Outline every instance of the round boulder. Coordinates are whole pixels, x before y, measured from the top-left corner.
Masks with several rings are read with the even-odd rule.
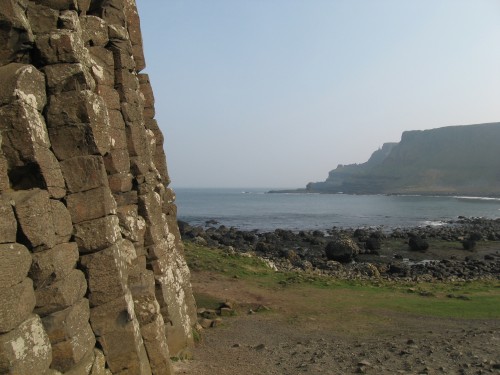
[[[410,250],[423,252],[427,251],[429,247],[429,243],[424,239],[420,237],[416,236],[412,237],[410,237],[408,244],[410,248]]]
[[[340,262],[345,263],[351,262],[356,255],[359,254],[359,248],[355,241],[350,238],[341,236],[341,237],[336,238],[329,242],[328,243],[325,248],[325,254],[328,260],[332,260]]]

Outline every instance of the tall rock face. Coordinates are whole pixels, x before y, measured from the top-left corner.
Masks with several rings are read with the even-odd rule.
[[[148,76],[139,72],[145,68],[138,14],[134,0],[0,0],[0,301],[0,374],[172,374],[170,357],[189,356],[193,343],[192,328],[195,322],[195,305],[176,221],[176,209],[166,167],[162,135],[154,118],[154,99]]]
[[[408,194],[471,195],[500,196],[500,123],[492,123],[462,126],[452,126],[420,131],[408,131],[403,133],[401,141],[396,144],[385,144],[383,148],[375,152],[367,163],[356,165],[340,166],[330,172],[326,181],[308,184],[306,191],[332,193],[340,192],[358,194]]]

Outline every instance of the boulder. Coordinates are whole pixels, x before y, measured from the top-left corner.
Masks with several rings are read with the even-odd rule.
[[[343,263],[347,263],[352,261],[359,253],[359,247],[351,238],[345,237],[340,236],[327,243],[325,250],[325,254],[328,260],[338,261]]]
[[[429,247],[429,243],[424,239],[422,237],[416,236],[411,236],[409,239],[408,243],[410,250],[415,251],[423,252],[427,251]]]

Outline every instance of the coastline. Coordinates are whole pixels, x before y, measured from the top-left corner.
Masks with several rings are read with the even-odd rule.
[[[500,280],[500,219],[462,218],[437,226],[398,228],[343,228],[334,227],[326,231],[317,230],[297,231],[278,229],[272,232],[247,231],[221,226],[216,227],[216,221],[208,222],[206,227],[192,226],[185,222],[179,221],[179,226],[183,240],[199,245],[258,257],[266,260],[275,270],[284,271],[310,272],[344,279],[383,278],[394,280],[424,280],[428,281],[493,279]],[[344,251],[351,252],[346,256],[328,257],[325,249],[339,238],[348,242],[352,248]],[[411,238],[416,238],[428,245],[426,249],[415,250],[410,247]]]

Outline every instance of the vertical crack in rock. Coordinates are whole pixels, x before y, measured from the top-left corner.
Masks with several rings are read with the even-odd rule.
[[[155,119],[154,96],[148,75],[140,72],[145,68],[139,17],[134,0],[0,0],[0,217],[0,374],[173,374],[170,357],[190,357],[193,343],[192,328],[195,323],[195,304],[176,220],[175,195],[170,188],[161,132]]]

